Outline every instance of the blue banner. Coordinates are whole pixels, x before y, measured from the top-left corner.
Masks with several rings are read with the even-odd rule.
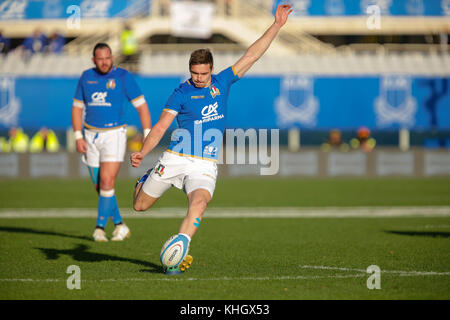
[[[0,20],[27,19],[65,19],[77,14],[77,18],[100,18],[129,17],[138,14],[149,14],[151,0],[45,0],[0,0]]]
[[[337,77],[311,76],[299,74],[282,76],[247,76],[232,86],[228,103],[227,124],[228,128],[291,128],[328,129],[332,128],[353,129],[363,126],[378,130],[404,128],[423,130],[435,129],[442,130],[450,130],[450,105],[449,78],[418,77],[405,75],[391,75],[367,77]],[[34,130],[44,126],[59,130],[64,130],[71,127],[71,114],[72,102],[78,78],[42,77],[16,77],[0,75],[0,129],[19,126],[25,129]],[[154,77],[135,76],[137,81],[145,95],[151,111],[153,124],[157,121],[169,96],[182,79],[176,76]],[[133,107],[129,103],[126,116],[128,123],[139,126],[139,118]]]
[[[295,16],[343,16],[366,15],[366,11],[369,6],[378,6],[381,15],[408,16],[450,16],[450,0],[274,0],[273,13],[277,5],[287,3],[292,5],[294,10],[292,14]]]

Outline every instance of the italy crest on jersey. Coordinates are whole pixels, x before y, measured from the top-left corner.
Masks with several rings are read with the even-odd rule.
[[[213,99],[214,98],[216,97],[214,96],[220,95],[220,92],[218,88],[216,88],[213,84],[210,88],[210,93]]]
[[[116,85],[115,82],[115,80],[114,79],[110,79],[107,81],[106,88],[109,89],[114,89]]]

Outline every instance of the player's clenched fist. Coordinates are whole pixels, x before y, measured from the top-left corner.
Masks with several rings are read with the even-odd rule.
[[[138,168],[140,165],[143,158],[143,156],[141,152],[134,152],[136,153],[132,153],[130,157],[132,167]]]
[[[87,152],[87,145],[85,140],[83,139],[77,139],[76,142],[76,148],[77,152],[84,154]]]

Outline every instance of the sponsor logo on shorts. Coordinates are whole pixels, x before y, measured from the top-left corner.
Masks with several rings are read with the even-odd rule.
[[[211,175],[207,173],[203,173],[202,175],[206,176],[214,180],[216,180],[214,179],[216,178]]]

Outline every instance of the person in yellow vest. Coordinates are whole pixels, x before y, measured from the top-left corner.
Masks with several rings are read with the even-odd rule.
[[[127,127],[127,150],[132,152],[136,152],[140,150],[142,148],[143,142],[142,144],[143,139],[144,139],[142,134],[140,134],[136,126],[130,125],[132,126]]]
[[[374,149],[376,144],[376,140],[373,138],[371,136],[370,130],[366,127],[359,127],[357,131],[357,137],[352,139],[351,139],[350,143],[353,149],[361,149],[365,152],[369,152],[373,150]]]
[[[121,33],[121,44],[122,62],[127,63],[133,63],[137,62],[138,50],[138,42],[135,33],[132,29],[128,23],[126,23],[122,32]]]
[[[27,152],[28,150],[29,141],[29,137],[25,134],[21,128],[14,127],[9,130],[9,143],[12,152],[23,153]]]
[[[11,152],[11,146],[7,138],[5,137],[0,137],[0,152],[3,153],[7,153]]]
[[[37,153],[45,151],[50,152],[59,152],[59,142],[57,137],[54,131],[44,127],[39,130],[32,138],[30,142],[29,151],[32,153]]]
[[[321,150],[325,152],[328,152],[332,150],[338,151],[345,152],[349,151],[349,147],[347,143],[345,143],[342,139],[342,134],[340,130],[338,129],[334,129],[330,131],[328,140],[321,145]]]

